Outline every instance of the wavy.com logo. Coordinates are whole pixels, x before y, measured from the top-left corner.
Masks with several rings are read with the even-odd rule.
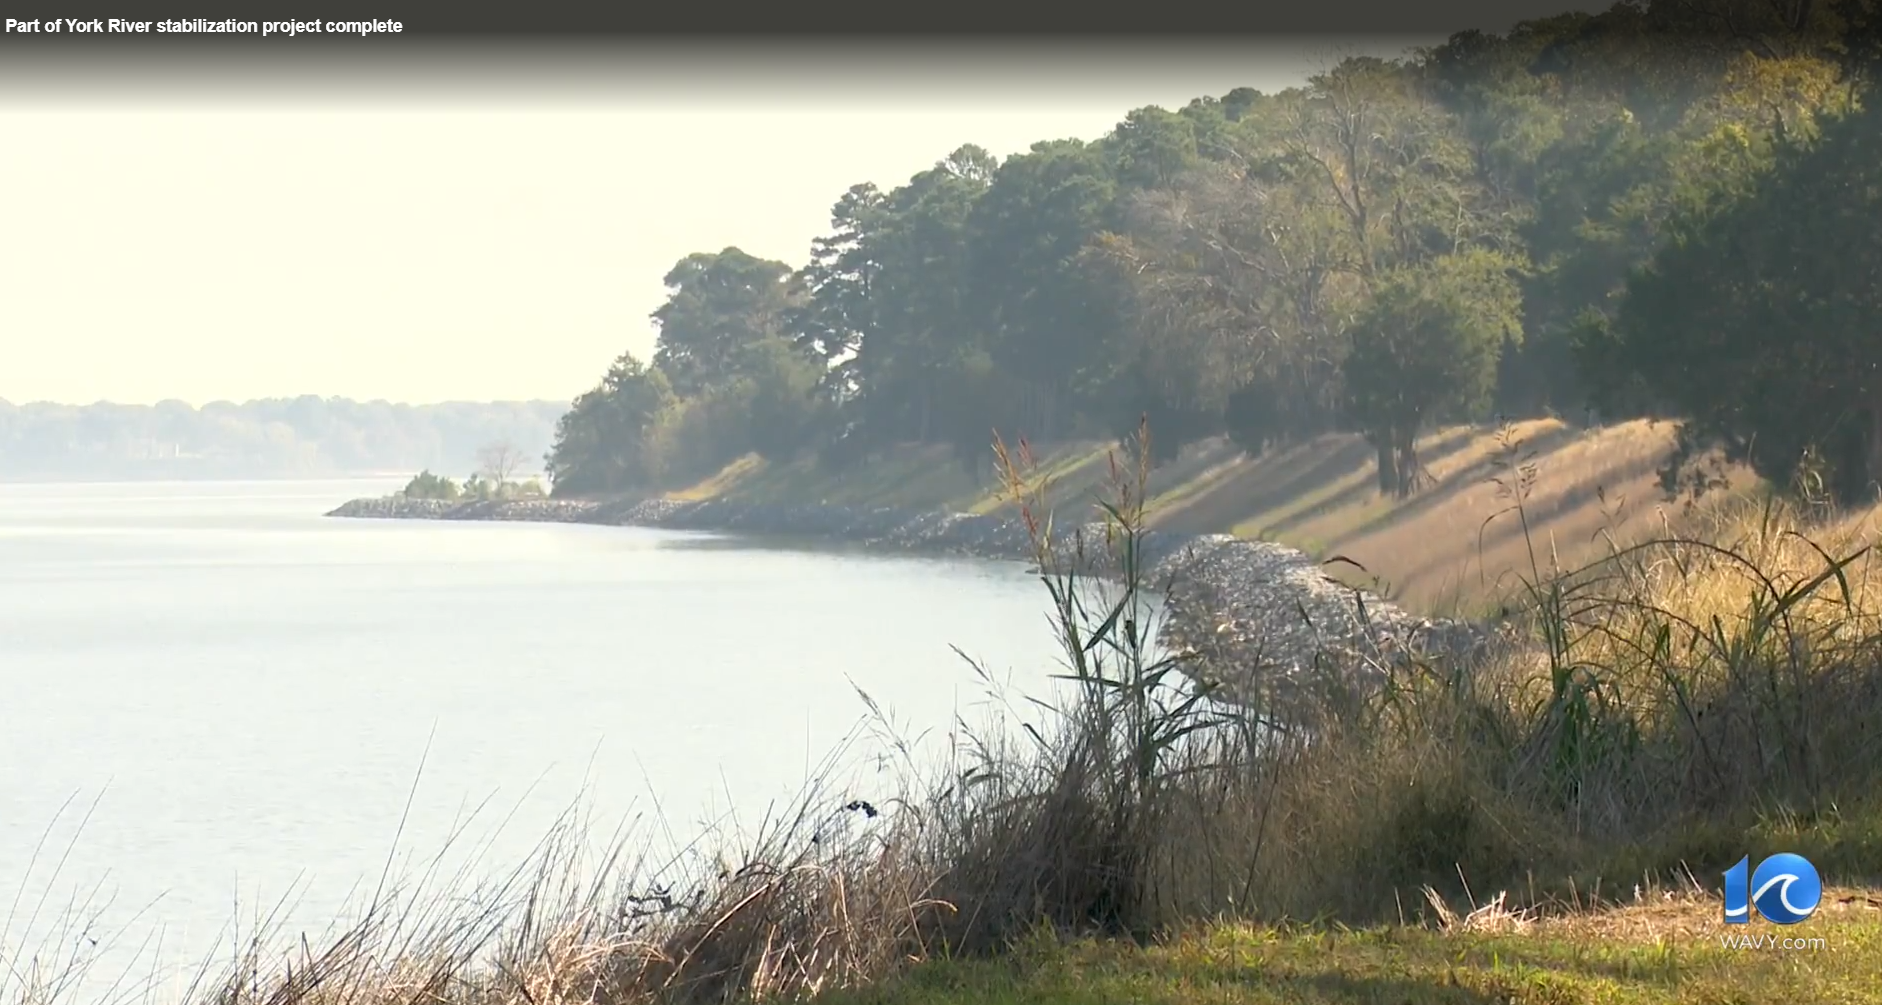
[[[1778,853],[1766,858],[1752,871],[1748,855],[1724,873],[1724,922],[1728,924],[1749,924],[1753,906],[1759,915],[1773,924],[1790,925],[1804,921],[1815,912],[1822,898],[1821,880],[1814,866],[1802,856],[1790,853]]]

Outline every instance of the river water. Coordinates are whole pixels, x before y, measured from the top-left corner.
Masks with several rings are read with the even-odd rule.
[[[1043,588],[1018,564],[779,549],[711,535],[568,525],[332,520],[320,515],[346,499],[391,491],[397,482],[0,485],[0,953],[56,956],[106,935],[121,955],[161,931],[139,965],[194,962],[288,898],[287,930],[323,931],[400,854],[419,857],[474,836],[490,871],[516,864],[572,804],[607,827],[655,814],[680,839],[733,812],[746,825],[795,792],[816,763],[866,718],[860,687],[912,732],[945,725],[984,701],[984,689],[954,645],[1028,693],[1043,688],[1056,665]],[[72,931],[74,916],[97,917],[88,931]]]

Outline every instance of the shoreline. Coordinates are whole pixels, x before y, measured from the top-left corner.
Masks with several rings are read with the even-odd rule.
[[[1202,675],[1220,682],[1232,698],[1263,672],[1298,686],[1312,678],[1375,685],[1390,666],[1409,658],[1454,664],[1475,662],[1499,633],[1493,625],[1419,617],[1372,593],[1336,582],[1308,555],[1292,547],[1220,534],[1193,535],[1150,531],[1142,534],[1140,551],[1147,582],[1165,593],[1165,614],[1159,641],[1176,652],[1193,654]],[[355,519],[412,519],[570,523],[721,532],[840,542],[880,551],[914,555],[952,555],[1032,563],[1036,558],[1022,523],[997,516],[876,508],[750,504],[717,499],[686,501],[663,498],[617,501],[538,499],[465,503],[395,497],[350,500],[325,516]],[[1086,537],[1102,525],[1087,524]]]

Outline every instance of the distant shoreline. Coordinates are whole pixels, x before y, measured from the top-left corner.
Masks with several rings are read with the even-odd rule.
[[[1331,666],[1349,678],[1377,679],[1379,668],[1412,653],[1427,659],[1474,661],[1497,635],[1493,628],[1459,621],[1419,618],[1370,593],[1346,586],[1329,577],[1309,555],[1287,546],[1224,535],[1178,534],[1146,531],[1139,550],[1149,584],[1166,589],[1162,642],[1173,650],[1193,652],[1204,673],[1237,691],[1251,680],[1254,668],[1269,669],[1290,682]],[[1000,516],[836,506],[792,506],[711,499],[692,501],[658,498],[617,500],[549,499],[459,502],[391,497],[351,500],[326,515],[341,518],[574,523],[725,532],[852,543],[872,549],[910,554],[959,555],[1001,560],[1032,561],[1035,557],[1024,525]]]
[[[195,474],[172,471],[152,471],[147,473],[121,472],[90,474],[64,473],[12,473],[0,476],[0,485],[62,485],[157,484],[162,483],[179,484],[326,482],[361,481],[404,481],[410,478],[410,471],[310,473],[227,473]]]

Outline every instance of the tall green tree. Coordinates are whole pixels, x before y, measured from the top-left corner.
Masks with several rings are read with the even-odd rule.
[[[786,338],[772,337],[747,346],[741,367],[746,385],[744,391],[748,422],[744,445],[769,460],[789,460],[808,443],[826,414],[827,400],[817,395],[824,368]]]
[[[813,240],[808,264],[798,273],[798,284],[805,294],[789,321],[791,338],[809,358],[819,361],[826,371],[823,380],[832,400],[842,401],[856,392],[855,358],[865,334],[877,327],[878,300],[875,285],[883,267],[881,259],[884,230],[889,221],[886,196],[871,182],[852,186],[831,209],[831,233]]]
[[[1477,248],[1402,268],[1387,276],[1353,328],[1353,346],[1345,367],[1351,415],[1378,451],[1380,491],[1403,499],[1417,489],[1425,474],[1416,452],[1416,438],[1431,422],[1480,419],[1493,391],[1498,350],[1507,338],[1521,339],[1521,299],[1517,276],[1521,263],[1497,252]]]
[[[880,439],[934,442],[947,409],[954,407],[949,382],[984,341],[973,298],[970,218],[975,202],[987,190],[998,162],[983,149],[969,144],[890,193],[882,204],[878,228],[867,238],[868,255],[880,265],[870,285],[870,329],[859,337],[853,369],[856,385],[853,407],[861,421],[878,427]]]
[[[1677,237],[1629,284],[1622,312],[1601,358],[1619,374],[1636,375],[1680,416],[1691,447],[1719,445],[1783,485],[1801,474],[1817,479],[1844,502],[1871,501],[1882,478],[1882,339],[1875,335],[1875,318],[1882,315],[1882,240],[1874,224],[1882,212],[1882,102],[1827,123],[1820,138],[1780,140],[1771,167],[1723,202],[1700,206],[1682,219]]]
[[[1212,124],[1205,105],[1177,114],[1151,105],[1131,111],[1113,132],[1110,141],[1115,153],[1117,178],[1124,185],[1145,189],[1169,187],[1177,177],[1193,168],[1201,157],[1198,140],[1199,126],[1206,130]]]
[[[1069,140],[1035,144],[1028,153],[1010,158],[995,171],[986,190],[975,201],[970,220],[970,256],[976,328],[985,334],[991,363],[1016,381],[1022,399],[1011,404],[1022,433],[1047,440],[1070,430],[1078,391],[1102,360],[1111,321],[1087,271],[1078,266],[1079,253],[1105,226],[1116,191],[1110,165],[1095,146]]]
[[[677,399],[664,373],[646,366],[630,353],[621,355],[597,387],[575,399],[573,406],[558,422],[554,442],[545,460],[545,471],[557,496],[655,487],[664,473],[664,461],[650,444],[650,434]]]
[[[793,271],[786,263],[759,259],[733,246],[714,254],[696,253],[681,260],[664,277],[669,299],[651,315],[659,327],[653,364],[668,376],[676,392],[686,396],[737,376],[736,363],[748,346],[767,338],[786,335],[788,321],[802,296]]]

